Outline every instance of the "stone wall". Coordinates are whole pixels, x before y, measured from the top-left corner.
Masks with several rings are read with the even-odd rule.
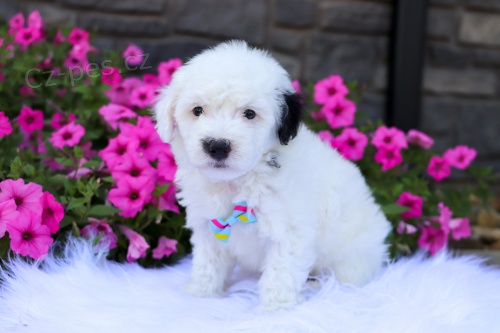
[[[466,144],[477,148],[483,164],[493,165],[500,171],[500,18],[500,0],[431,0],[428,21],[426,63],[424,82],[424,99],[421,122],[422,129],[437,137],[439,148],[457,144]]]
[[[136,43],[151,55],[147,64],[153,66],[160,61],[175,57],[188,58],[206,47],[231,38],[245,39],[252,44],[269,49],[294,77],[306,82],[320,79],[332,73],[339,73],[349,80],[358,80],[365,90],[359,109],[376,118],[383,118],[385,105],[388,47],[393,2],[388,0],[120,0],[0,0],[0,12],[7,18],[19,10],[28,11],[38,8],[49,25],[77,25],[95,32],[94,44],[98,47],[120,49],[130,42]],[[420,127],[437,138],[437,150],[461,143],[477,147],[482,163],[493,164],[500,170],[500,140],[496,137],[500,129],[500,95],[499,82],[500,66],[500,0],[429,0],[426,60],[424,79],[424,100]]]

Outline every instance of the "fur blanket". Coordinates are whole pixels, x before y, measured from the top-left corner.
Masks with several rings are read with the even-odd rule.
[[[135,264],[122,264],[106,261],[103,253],[96,253],[88,243],[74,240],[65,250],[64,260],[50,256],[41,264],[30,265],[14,259],[1,274],[0,295],[0,332],[59,333],[72,333],[201,332],[268,332],[389,333],[452,333],[498,332],[500,328],[500,270],[485,266],[480,259],[469,257],[454,257],[444,252],[428,260],[420,255],[391,264],[372,282],[361,288],[338,284],[333,278],[319,280],[305,289],[306,301],[290,310],[273,313],[259,313],[255,308],[258,302],[257,277],[236,271],[227,297],[214,299],[201,299],[188,296],[182,288],[189,278],[190,264],[189,258],[175,266],[158,269],[144,269]]]

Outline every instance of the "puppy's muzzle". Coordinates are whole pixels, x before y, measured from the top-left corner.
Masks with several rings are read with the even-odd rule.
[[[229,155],[231,148],[230,141],[226,139],[206,139],[202,141],[203,149],[206,153],[214,159],[220,161],[226,159]]]

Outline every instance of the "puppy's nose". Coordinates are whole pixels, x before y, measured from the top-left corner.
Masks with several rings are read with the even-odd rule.
[[[222,160],[227,158],[231,150],[230,144],[229,140],[225,139],[211,139],[209,140],[204,140],[203,143],[203,147],[205,152],[213,158],[217,160]]]

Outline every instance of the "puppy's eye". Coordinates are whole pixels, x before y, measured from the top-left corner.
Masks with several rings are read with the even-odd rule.
[[[256,115],[255,111],[251,110],[252,109],[248,109],[244,111],[244,115],[247,119],[251,119],[255,118]]]
[[[195,116],[199,117],[203,112],[203,108],[198,106],[196,107],[195,107],[192,111]]]

